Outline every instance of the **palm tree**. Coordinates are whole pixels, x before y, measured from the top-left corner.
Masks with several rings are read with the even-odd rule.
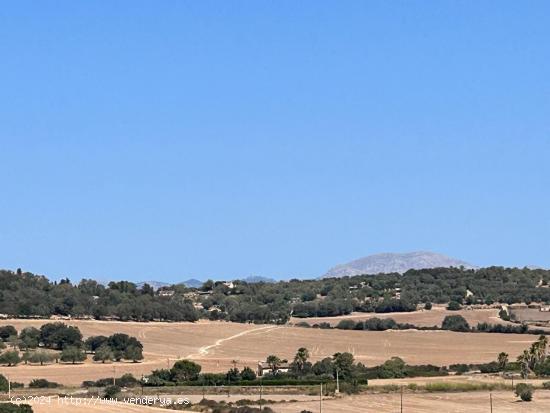
[[[509,357],[508,353],[502,352],[498,354],[497,362],[501,371],[504,371],[508,363]]]
[[[266,360],[273,374],[277,374],[276,373],[279,368],[281,363],[281,359],[275,355],[269,355]]]
[[[306,348],[302,347],[298,349],[294,359],[294,363],[298,371],[302,372],[304,369],[305,365],[309,358],[309,352]]]

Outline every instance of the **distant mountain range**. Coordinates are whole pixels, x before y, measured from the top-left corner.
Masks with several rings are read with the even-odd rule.
[[[340,277],[367,274],[392,273],[403,273],[410,269],[418,269],[444,267],[453,267],[478,268],[478,267],[464,261],[433,252],[423,251],[405,253],[384,253],[367,256],[344,264],[338,265],[330,269],[322,278],[335,277]]]
[[[277,281],[269,277],[256,276],[251,276],[240,279],[249,283],[258,283],[262,282],[267,283],[273,283]],[[163,287],[167,287],[174,284],[158,281],[145,281],[136,283],[137,288],[142,288],[144,284],[148,284],[156,290]],[[189,288],[198,288],[202,286],[204,281],[192,278],[176,284],[182,284]]]

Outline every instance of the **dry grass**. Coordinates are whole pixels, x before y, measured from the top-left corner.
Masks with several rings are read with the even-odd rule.
[[[79,385],[82,381],[131,373],[137,376],[148,373],[154,369],[167,367],[180,357],[194,359],[203,366],[203,371],[227,371],[232,365],[232,360],[237,360],[239,366],[247,365],[255,367],[259,359],[263,360],[270,354],[276,354],[283,358],[291,359],[298,348],[303,346],[310,349],[313,362],[338,352],[351,351],[357,360],[371,366],[378,364],[393,356],[399,356],[411,364],[427,364],[446,365],[456,363],[472,363],[493,361],[500,351],[506,351],[512,360],[535,340],[536,336],[529,335],[456,333],[445,331],[418,331],[414,330],[377,332],[310,329],[294,327],[216,322],[182,323],[136,323],[85,321],[72,321],[68,324],[77,325],[85,336],[121,332],[138,337],[144,345],[145,360],[141,363],[124,363],[100,364],[89,361],[78,366],[59,364],[44,366],[34,366],[0,367],[0,373],[7,374],[15,381],[28,382],[34,378],[43,378],[69,385]],[[40,326],[45,320],[9,320],[4,323],[14,324],[18,330],[29,325]]]

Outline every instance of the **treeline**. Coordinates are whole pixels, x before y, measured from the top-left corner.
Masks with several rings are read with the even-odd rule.
[[[16,272],[0,270],[0,313],[10,317],[48,317],[52,315],[71,316],[75,317],[114,318],[121,320],[149,321],[154,320],[187,321],[195,321],[199,318],[199,314],[194,307],[192,301],[179,294],[171,297],[164,297],[156,295],[152,287],[147,284],[140,288],[128,281],[112,282],[105,286],[93,280],[87,279],[81,281],[77,284],[73,284],[67,279],[56,282],[50,282],[47,278],[18,270]]]
[[[545,335],[548,333],[541,329],[530,329],[527,324],[515,325],[491,324],[484,322],[478,323],[476,327],[471,327],[465,318],[460,315],[449,315],[444,318],[441,327],[435,326],[418,326],[408,323],[399,323],[391,318],[382,318],[373,317],[362,321],[358,321],[351,319],[344,319],[338,322],[334,327],[328,322],[310,324],[304,321],[297,322],[296,327],[328,329],[353,330],[376,331],[417,329],[415,330],[448,330],[458,332],[506,333],[509,334],[526,334]]]
[[[274,323],[286,323],[290,317],[319,317],[344,315],[354,311],[379,313],[412,311],[421,306],[428,310],[433,303],[450,303],[449,309],[475,304],[550,302],[550,288],[546,288],[550,280],[550,270],[491,267],[475,270],[460,268],[440,268],[408,271],[404,274],[384,274],[310,280],[293,280],[274,283],[235,281],[231,283],[208,281],[198,290],[180,285],[168,286],[169,294],[158,294],[147,283],[140,288],[129,281],[112,282],[104,286],[92,280],[83,280],[75,285],[67,279],[51,283],[47,278],[20,271],[0,271],[0,314],[17,317],[24,317],[60,315],[106,319],[149,321],[154,320],[181,321],[194,321],[200,318],[241,322]]]
[[[136,362],[143,359],[143,344],[134,337],[121,333],[116,333],[108,337],[104,336],[90,336],[85,341],[78,327],[69,326],[61,322],[45,323],[38,329],[34,327],[25,327],[19,334],[13,325],[0,326],[0,364],[11,366],[16,365],[22,362],[43,365],[60,361],[74,364],[86,360],[88,353],[93,353],[93,361],[120,361],[124,359]]]

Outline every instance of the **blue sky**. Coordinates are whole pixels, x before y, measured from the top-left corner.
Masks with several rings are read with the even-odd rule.
[[[434,250],[481,265],[550,265],[550,31],[548,2],[309,1],[21,2],[4,3],[0,11],[0,189],[0,267],[24,269],[57,277],[177,281],[189,278],[224,278],[258,275],[280,278],[321,276],[330,266],[369,254],[389,251]]]

